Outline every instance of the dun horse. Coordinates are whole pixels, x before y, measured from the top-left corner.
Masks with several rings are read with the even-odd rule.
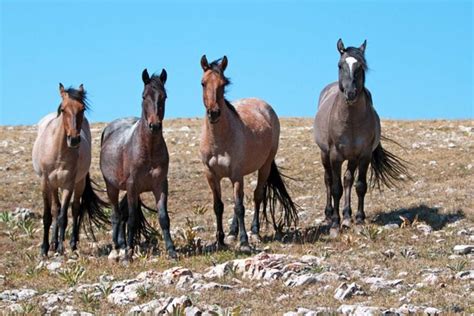
[[[87,105],[86,92],[81,84],[78,90],[72,88],[66,89],[60,83],[60,94],[62,101],[58,108],[56,113],[52,113],[44,117],[38,124],[38,134],[33,147],[32,157],[34,170],[42,178],[42,190],[44,206],[43,219],[44,230],[43,241],[41,248],[41,254],[46,256],[50,247],[49,240],[49,231],[54,218],[52,238],[53,250],[62,254],[64,250],[63,244],[67,222],[67,211],[72,197],[73,230],[70,243],[72,250],[76,250],[79,239],[79,229],[85,214],[89,215],[90,221],[100,227],[109,221],[101,209],[108,205],[94,193],[89,173],[91,158],[91,135],[88,121],[84,115]],[[60,201],[58,194],[62,188],[62,196]]]
[[[101,142],[100,166],[105,180],[108,195],[113,207],[112,223],[113,227],[113,239],[115,250],[111,253],[111,257],[116,256],[117,250],[126,250],[126,259],[132,259],[135,240],[141,233],[147,236],[147,232],[150,228],[141,210],[143,205],[140,199],[140,193],[151,191],[154,195],[159,213],[159,221],[168,253],[172,258],[176,257],[175,247],[171,239],[169,218],[167,209],[168,189],[168,182],[167,178],[169,161],[169,155],[162,131],[162,126],[165,110],[166,91],[164,85],[167,78],[167,74],[164,68],[159,76],[155,75],[150,77],[146,69],[142,72],[142,78],[144,85],[141,118],[134,117],[115,120],[104,129]],[[119,190],[123,190],[127,192],[119,204]]]
[[[241,99],[231,103],[225,99],[225,88],[229,83],[229,79],[224,76],[228,61],[226,57],[209,64],[204,54],[201,59],[201,65],[204,72],[202,80],[203,92],[203,100],[206,110],[206,116],[203,125],[200,148],[201,158],[205,166],[205,175],[213,194],[214,208],[217,224],[217,246],[225,246],[222,220],[224,207],[221,198],[221,188],[220,183],[222,178],[229,178],[233,185],[235,207],[233,220],[230,229],[229,237],[235,239],[240,230],[240,249],[245,252],[250,251],[244,220],[244,176],[258,170],[258,182],[254,192],[254,203],[255,211],[251,229],[253,234],[259,235],[259,209],[263,201],[263,212],[266,219],[266,208],[268,201],[274,227],[278,230],[283,225],[289,226],[297,222],[297,208],[290,197],[274,160],[278,148],[280,128],[279,120],[272,107],[262,100],[254,98]],[[277,219],[275,215],[275,201],[279,201],[283,209],[283,218]]]
[[[339,66],[339,80],[326,86],[322,91],[319,100],[319,107],[314,124],[315,141],[321,150],[321,157],[325,172],[325,181],[327,196],[325,211],[326,222],[331,226],[330,232],[333,237],[338,234],[340,226],[339,203],[344,190],[343,226],[350,227],[352,221],[351,196],[351,189],[357,168],[357,178],[355,187],[358,198],[358,206],[356,216],[356,224],[363,224],[365,219],[364,200],[367,189],[366,175],[370,164],[372,173],[371,179],[374,185],[382,184],[389,186],[394,185],[395,181],[400,179],[401,174],[407,175],[407,170],[401,159],[384,149],[381,143],[381,129],[379,117],[373,106],[371,94],[365,86],[365,72],[367,68],[367,63],[365,58],[366,40],[359,48],[351,47],[345,48],[340,38],[336,46],[340,54]],[[347,169],[344,175],[344,188],[341,182],[341,166],[344,160],[348,160]]]

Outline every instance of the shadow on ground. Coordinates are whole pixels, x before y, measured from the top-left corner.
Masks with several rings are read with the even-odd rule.
[[[424,222],[430,226],[435,230],[439,230],[445,227],[446,224],[452,223],[463,219],[465,216],[462,210],[458,210],[453,213],[441,214],[439,208],[426,206],[428,205],[421,204],[421,205],[409,208],[403,208],[392,210],[388,212],[382,212],[374,215],[372,222],[378,225],[396,224],[401,225],[403,221],[401,217],[413,222],[416,217],[418,221]]]

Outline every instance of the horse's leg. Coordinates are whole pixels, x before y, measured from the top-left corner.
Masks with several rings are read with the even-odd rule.
[[[224,235],[222,219],[223,217],[224,206],[221,199],[221,192],[220,179],[217,179],[210,171],[206,171],[206,178],[211,189],[213,196],[213,206],[216,218],[217,229],[216,234],[216,239],[218,247],[225,247],[224,239],[225,235]]]
[[[42,192],[44,208],[43,215],[43,229],[44,227],[43,236],[43,242],[41,246],[41,256],[47,256],[50,247],[49,240],[49,232],[51,225],[52,221],[51,206],[51,194],[49,186],[46,179],[43,179],[42,184]]]
[[[119,190],[106,181],[106,189],[109,200],[112,205],[112,214],[111,218],[112,226],[112,239],[114,244],[114,248],[117,250],[120,248],[125,248],[125,240],[122,234],[122,244],[119,243],[119,234],[122,218],[122,214],[120,214],[119,203]]]
[[[163,236],[168,254],[172,259],[177,257],[174,244],[171,238],[170,231],[170,222],[168,214],[167,206],[168,192],[168,182],[165,178],[164,181],[154,188],[153,192],[157,203],[158,214],[160,226],[163,232]]]
[[[254,215],[251,227],[251,232],[258,237],[259,233],[260,226],[259,219],[259,213],[261,204],[264,198],[264,189],[268,179],[270,172],[271,168],[271,164],[273,160],[273,156],[267,163],[258,170],[258,176],[257,183],[256,187],[254,191]]]
[[[326,197],[325,218],[324,223],[328,225],[331,225],[334,209],[332,205],[332,195],[331,191],[332,183],[332,173],[330,160],[328,154],[321,151],[321,158],[325,173],[324,172],[324,176],[326,191]]]
[[[70,247],[74,252],[77,248],[77,244],[79,240],[80,223],[79,219],[81,211],[81,198],[85,188],[85,177],[75,185],[72,207],[73,226],[72,234],[70,242]]]
[[[240,231],[239,235],[240,243],[240,250],[243,252],[250,252],[250,250],[247,233],[246,232],[244,219],[245,213],[245,209],[243,203],[244,198],[243,181],[243,177],[235,179],[231,179],[233,184],[234,198],[235,205],[234,210],[235,215],[238,219],[239,231]]]
[[[354,180],[354,172],[357,166],[357,162],[354,160],[350,160],[347,165],[347,169],[344,176],[344,200],[343,217],[342,226],[349,228],[351,224],[352,219],[351,218],[352,213],[351,204],[351,191]]]
[[[72,195],[73,191],[73,188],[68,188],[63,190],[62,195],[60,212],[57,220],[57,224],[59,228],[59,242],[57,251],[60,255],[64,253],[64,247],[63,243],[65,238],[65,232],[67,225],[67,212]]]
[[[339,155],[335,154],[331,154],[330,158],[331,170],[332,171],[331,176],[332,180],[331,193],[332,193],[334,209],[332,217],[332,222],[330,232],[331,237],[335,237],[338,235],[340,228],[340,222],[339,205],[341,197],[342,197],[343,189],[341,181],[341,173],[342,159],[340,159]]]
[[[51,210],[52,214],[52,231],[51,242],[53,249],[54,253],[55,252],[57,251],[59,242],[58,241],[58,218],[60,211],[61,205],[59,199],[58,193],[58,189],[56,188],[50,190],[50,195],[51,193],[50,199],[52,202]]]
[[[363,157],[359,162],[358,173],[358,177],[355,185],[356,191],[358,198],[358,209],[356,215],[356,224],[363,224],[365,220],[364,205],[364,201],[365,195],[367,191],[367,181],[366,179],[368,167],[370,163],[371,157]]]
[[[137,209],[139,205],[139,194],[132,185],[129,185],[127,189],[128,211],[127,228],[128,226],[127,237],[126,259],[131,260],[133,256],[135,243],[135,239],[137,231],[138,225]]]

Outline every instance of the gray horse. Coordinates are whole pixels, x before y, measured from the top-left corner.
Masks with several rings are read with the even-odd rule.
[[[338,235],[340,227],[339,202],[344,191],[343,226],[350,227],[352,221],[351,216],[351,189],[357,168],[358,174],[355,186],[358,199],[358,207],[356,215],[356,224],[363,224],[365,219],[364,206],[364,198],[367,191],[367,182],[366,178],[369,165],[372,171],[371,182],[378,187],[383,184],[389,187],[395,184],[395,181],[401,179],[402,174],[408,174],[402,160],[383,148],[381,142],[381,129],[379,117],[373,106],[371,94],[365,86],[365,73],[367,69],[367,63],[365,58],[366,40],[359,48],[351,47],[345,48],[340,38],[337,43],[337,48],[340,54],[339,66],[339,80],[326,86],[321,92],[319,100],[319,108],[314,123],[314,132],[315,140],[321,151],[321,157],[325,172],[325,182],[327,194],[327,201],[325,209],[325,222],[331,227],[330,234],[333,238]],[[348,160],[347,169],[344,175],[344,188],[341,182],[341,167],[344,160]]]

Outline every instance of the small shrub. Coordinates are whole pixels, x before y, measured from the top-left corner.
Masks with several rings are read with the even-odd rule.
[[[74,286],[78,283],[85,273],[85,269],[82,266],[78,265],[72,266],[74,267],[64,269],[64,270],[58,272],[60,279],[64,281],[69,287]]]

